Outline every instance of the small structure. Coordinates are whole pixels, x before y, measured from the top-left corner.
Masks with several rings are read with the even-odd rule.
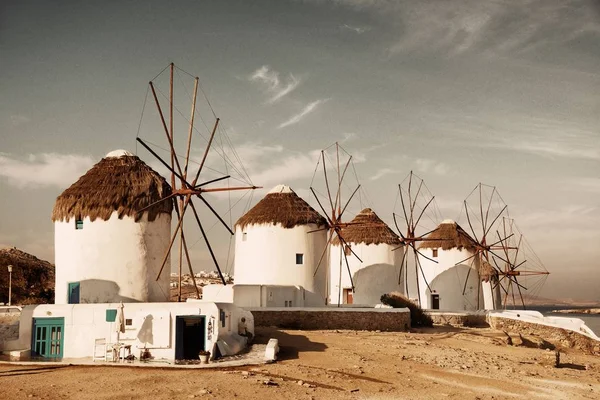
[[[235,223],[235,254],[233,300],[237,306],[270,307],[284,307],[318,305],[325,305],[325,279],[326,269],[322,268],[315,277],[314,275],[319,259],[326,248],[326,231],[321,229],[327,226],[326,220],[288,186],[279,184]],[[206,296],[210,293],[211,289],[203,291]]]
[[[56,271],[55,304],[78,303],[143,302],[169,301],[169,275],[164,274],[156,281],[163,257],[169,247],[172,205],[172,200],[154,203],[171,194],[171,188],[163,178],[136,156],[124,150],[117,150],[108,154],[57,198],[52,216],[55,226],[55,257]]]
[[[453,220],[444,220],[433,232],[427,235],[419,245],[419,250],[425,257],[419,256],[423,273],[418,276],[420,292],[421,307],[425,309],[437,309],[453,311],[474,311],[482,308],[489,309],[494,309],[490,280],[493,274],[493,269],[487,262],[482,262],[476,257],[477,245],[473,238]]]
[[[103,359],[117,360],[131,354],[137,359],[149,358],[155,361],[168,361],[198,359],[199,351],[210,351],[211,357],[237,354],[246,346],[247,337],[239,334],[238,325],[243,317],[246,334],[254,335],[254,320],[252,314],[233,305],[194,300],[183,303],[125,303],[42,305],[25,306],[21,314],[18,340],[6,341],[0,350],[30,354],[32,358],[57,359],[96,359],[101,354]],[[117,311],[121,305],[125,327],[118,328]],[[107,353],[112,353],[109,359],[103,355]]]
[[[343,238],[347,244],[358,257],[343,257],[343,250],[347,256],[351,253],[349,248],[341,249],[342,244],[338,237],[333,238],[330,254],[329,304],[349,304],[372,305],[379,304],[381,295],[392,292],[403,292],[404,284],[403,278],[400,273],[401,267],[402,251],[392,251],[400,245],[399,237],[369,208],[365,208],[350,222],[342,230]]]

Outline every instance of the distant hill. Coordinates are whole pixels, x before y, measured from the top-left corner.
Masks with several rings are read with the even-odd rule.
[[[54,303],[55,266],[47,261],[39,259],[32,255],[13,247],[9,248],[0,249],[0,303],[8,303],[9,275],[7,268],[8,265],[13,265],[12,278],[12,305],[37,304]]]

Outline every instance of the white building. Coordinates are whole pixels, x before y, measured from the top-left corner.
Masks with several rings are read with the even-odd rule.
[[[327,254],[318,269],[319,259],[326,250],[327,234],[327,221],[288,186],[279,185],[274,188],[258,203],[235,223],[235,256],[233,293],[230,295],[237,306],[270,307],[316,306],[325,304],[326,288],[324,283],[327,271]],[[211,293],[211,288],[204,293]],[[216,289],[220,291],[229,289]]]
[[[127,302],[152,302],[169,301],[169,287],[170,259],[166,264],[159,280],[156,279],[170,240],[172,200],[157,203],[141,213],[137,212],[171,193],[171,188],[163,178],[137,157],[123,150],[118,150],[108,154],[57,198],[52,216],[55,226],[55,257],[56,273],[55,304]]]
[[[419,256],[422,272],[418,270],[419,300],[423,309],[438,309],[452,311],[472,311],[482,309],[495,309],[491,282],[494,278],[493,269],[487,262],[481,262],[480,257],[477,253],[477,243],[455,222],[451,220],[444,220],[431,234],[427,235],[426,240],[419,243],[419,251],[429,259]]]
[[[247,338],[238,334],[242,317],[247,332],[254,333],[254,320],[252,314],[233,305],[194,300],[183,303],[123,303],[123,317],[124,325],[119,333],[117,312],[121,304],[115,303],[43,305],[24,306],[21,314],[18,339],[0,343],[0,351],[15,353],[25,357],[52,359],[88,359],[93,357],[104,360],[108,354],[112,362],[114,345],[118,346],[120,358],[132,353],[139,361],[142,352],[147,352],[154,362],[198,359],[199,351],[211,351],[211,358],[236,354],[246,346]]]
[[[401,269],[402,249],[392,251],[401,245],[398,237],[371,209],[365,208],[342,230],[342,236],[347,243],[360,260],[348,249],[342,249],[339,239],[335,236],[330,252],[329,304],[347,304],[352,303],[364,305],[372,305],[380,303],[380,297],[384,294],[392,292],[403,292],[404,284],[403,278],[400,273]],[[342,251],[346,251],[347,266]]]

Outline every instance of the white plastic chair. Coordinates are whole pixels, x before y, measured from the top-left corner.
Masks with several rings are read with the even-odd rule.
[[[94,343],[93,356],[93,361],[101,360],[102,361],[109,361],[114,362],[114,353],[113,346],[107,343],[106,338],[98,338],[100,339],[95,339]]]

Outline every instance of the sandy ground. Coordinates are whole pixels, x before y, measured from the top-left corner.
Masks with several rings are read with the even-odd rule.
[[[278,337],[282,349],[279,362],[258,367],[242,367],[212,370],[181,370],[164,368],[47,366],[0,365],[0,399],[27,399],[31,398],[54,399],[133,399],[142,398],[165,399],[209,398],[232,399],[438,399],[600,399],[600,358],[576,353],[562,354],[562,368],[553,368],[554,352],[506,345],[503,333],[486,329],[448,328],[438,327],[413,333],[392,333],[341,331],[277,331],[273,329],[258,330],[257,342],[265,342],[270,337]]]

